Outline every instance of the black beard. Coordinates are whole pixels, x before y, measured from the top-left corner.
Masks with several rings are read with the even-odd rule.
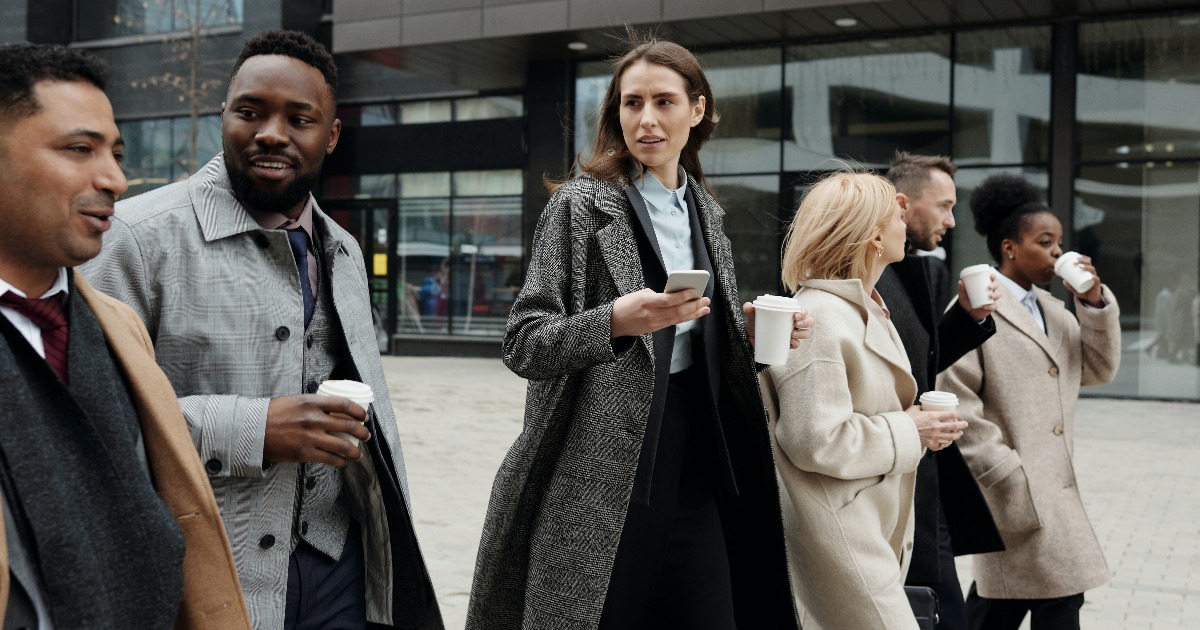
[[[226,160],[226,168],[234,194],[241,203],[248,208],[260,212],[285,214],[304,202],[319,176],[320,167],[311,172],[298,171],[295,180],[281,191],[267,191],[257,188],[248,174],[233,167]]]

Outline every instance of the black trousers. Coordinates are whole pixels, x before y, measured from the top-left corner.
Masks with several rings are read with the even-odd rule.
[[[1083,593],[1064,597],[1047,599],[992,599],[979,596],[975,584],[972,584],[966,603],[971,630],[1018,630],[1026,615],[1031,614],[1030,630],[1078,630],[1080,626],[1080,610],[1084,602]]]
[[[633,503],[629,506],[599,626],[602,630],[635,630],[641,628],[687,628],[695,630],[729,630],[735,627],[729,565],[714,478],[708,471],[714,461],[710,428],[698,422],[705,415],[693,412],[694,401],[702,398],[693,394],[689,376],[671,376],[647,505]]]
[[[939,610],[939,622],[936,626],[937,630],[968,630],[968,623],[964,599],[956,568],[950,533],[940,498],[938,504],[938,543],[940,582],[931,586],[937,595]]]
[[[359,525],[352,520],[340,560],[335,561],[301,540],[290,559],[285,611],[285,630],[361,630],[367,627],[365,593],[365,565]]]

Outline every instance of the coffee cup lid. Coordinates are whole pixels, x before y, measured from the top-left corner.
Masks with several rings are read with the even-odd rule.
[[[319,394],[345,397],[364,405],[372,403],[374,399],[372,389],[370,386],[360,382],[349,380],[326,380],[320,386],[316,392]]]
[[[764,295],[760,295],[753,303],[756,309],[763,308],[772,310],[791,311],[798,311],[802,308],[798,300],[794,298],[778,296],[768,294]]]
[[[920,402],[925,403],[936,404],[948,406],[957,406],[959,401],[956,395],[950,392],[936,391],[926,391],[920,397]]]
[[[966,267],[960,272],[960,279],[975,273],[986,272],[992,272],[993,268],[987,264],[978,264]]]
[[[1062,254],[1054,263],[1054,269],[1057,275],[1066,264],[1075,264],[1080,255],[1077,252],[1071,251]]]

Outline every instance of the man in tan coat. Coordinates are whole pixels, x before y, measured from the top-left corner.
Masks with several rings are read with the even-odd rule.
[[[250,628],[232,557],[216,504],[169,383],[155,362],[151,342],[141,322],[128,307],[93,290],[71,268],[97,255],[116,198],[127,186],[119,164],[124,148],[103,90],[106,72],[95,56],[58,47],[22,44],[0,47],[0,226],[0,410],[0,512],[0,616],[5,627],[112,628]]]

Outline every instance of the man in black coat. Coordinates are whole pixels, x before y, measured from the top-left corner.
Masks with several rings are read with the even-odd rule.
[[[916,250],[933,251],[947,231],[955,225],[952,211],[956,201],[956,189],[952,178],[957,168],[948,158],[898,152],[886,176],[897,187],[897,199],[906,216],[908,256],[886,268],[876,287],[891,311],[891,318],[905,346],[919,394],[932,389],[936,374],[982,343],[996,331],[990,315],[993,305],[972,309],[960,280],[957,300],[947,311],[945,303],[936,303],[929,282],[928,258],[916,255]],[[932,587],[937,592],[940,609],[939,630],[967,628],[962,594],[954,562],[954,556],[1002,550],[1004,546],[981,491],[955,443],[939,451],[927,451],[918,468],[915,498],[915,539],[906,584]],[[994,275],[990,289],[994,299],[997,288]]]

